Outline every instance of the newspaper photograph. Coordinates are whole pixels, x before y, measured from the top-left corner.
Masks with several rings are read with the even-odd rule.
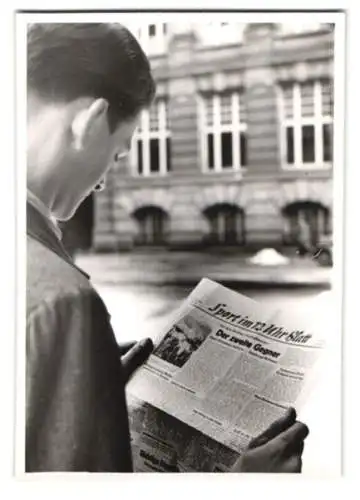
[[[290,405],[298,410],[306,400],[316,375],[316,366],[325,343],[311,331],[292,322],[284,313],[264,306],[205,277],[187,298],[174,316],[171,323],[159,337],[154,350],[145,364],[134,375],[127,388],[134,466],[136,471],[227,471],[252,438],[262,432],[276,419],[282,416]]]
[[[238,453],[172,416],[151,405],[130,396],[128,402],[131,431],[131,440],[133,455],[133,464],[135,472],[146,472],[150,471],[159,472],[224,472],[231,467],[238,457]]]

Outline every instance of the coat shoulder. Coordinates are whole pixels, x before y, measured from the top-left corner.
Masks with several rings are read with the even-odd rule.
[[[27,298],[27,315],[31,311],[36,308],[48,297],[58,295],[64,295],[78,289],[94,291],[89,279],[67,261],[50,249],[38,241],[28,236],[27,241],[27,271],[26,288]]]

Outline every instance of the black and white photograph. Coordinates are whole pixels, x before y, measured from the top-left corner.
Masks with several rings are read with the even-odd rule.
[[[202,321],[198,320],[189,314],[177,322],[166,334],[159,345],[154,350],[153,354],[161,359],[178,367],[182,367],[188,360],[193,353],[199,348],[211,331],[211,327]]]
[[[17,198],[26,202],[26,288],[24,328],[17,335],[19,380],[25,383],[17,402],[17,432],[16,471],[28,477],[36,473],[135,473],[133,432],[138,433],[149,414],[140,408],[131,416],[127,383],[155,356],[181,369],[210,333],[212,327],[188,314],[169,328],[170,320],[204,277],[256,301],[267,310],[281,311],[289,318],[306,318],[312,335],[324,338],[325,345],[316,385],[304,407],[291,404],[253,439],[231,466],[228,472],[292,474],[330,478],[341,476],[341,329],[342,184],[344,172],[344,104],[345,12],[318,12],[164,11],[111,11],[107,12],[17,12],[16,17],[17,107],[17,157],[26,178],[26,190]],[[220,465],[203,467],[204,460],[214,464],[211,449],[194,439],[190,468],[195,472],[225,472]],[[230,451],[210,436],[203,436],[224,456]],[[202,374],[213,368],[202,359]],[[171,425],[171,418],[163,417],[161,425]],[[187,472],[181,466],[171,472]]]

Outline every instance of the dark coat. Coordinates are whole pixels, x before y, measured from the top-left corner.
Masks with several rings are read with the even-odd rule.
[[[132,468],[128,418],[125,398],[123,372],[116,341],[105,305],[90,283],[87,275],[77,268],[41,214],[28,203],[27,208],[27,320],[26,353],[26,471],[61,471],[130,472]]]

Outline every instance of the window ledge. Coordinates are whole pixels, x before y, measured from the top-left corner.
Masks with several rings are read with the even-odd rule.
[[[243,173],[246,169],[246,167],[229,167],[219,170],[210,169],[203,167],[202,169],[202,173],[207,174],[213,175],[220,174],[228,174]]]
[[[333,165],[332,163],[312,164],[308,163],[310,164],[298,164],[296,165],[282,164],[281,167],[284,170],[290,171],[305,170],[312,170],[310,171],[317,170],[326,170],[331,169]]]
[[[147,178],[161,178],[169,176],[170,173],[171,175],[171,172],[162,173],[156,172],[152,173],[144,174],[132,174],[129,176],[133,179],[138,179],[136,178],[142,179]]]

